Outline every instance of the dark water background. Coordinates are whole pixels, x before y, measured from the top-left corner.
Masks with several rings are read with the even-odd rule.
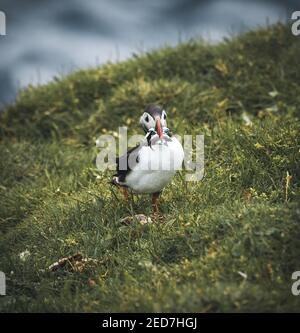
[[[300,8],[300,0],[290,0],[286,1],[272,0],[259,1],[241,0],[212,0],[208,1],[184,0],[65,0],[58,1],[42,0],[0,0],[0,10],[6,13],[7,27],[7,36],[0,36],[0,106],[13,99],[18,89],[29,84],[39,84],[47,82],[55,75],[66,74],[73,70],[97,65],[109,61],[118,61],[128,58],[133,52],[137,53],[166,45],[175,45],[180,41],[200,36],[212,42],[220,41],[225,36],[242,32],[256,26],[264,26],[267,22],[286,21],[290,16],[292,11]]]

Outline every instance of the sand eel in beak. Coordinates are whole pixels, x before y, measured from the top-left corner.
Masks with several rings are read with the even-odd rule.
[[[140,123],[146,135],[143,141],[137,146],[128,150],[128,152],[116,160],[117,166],[117,174],[114,175],[112,182],[115,185],[119,186],[123,189],[125,197],[128,198],[128,191],[139,194],[152,194],[152,201],[153,213],[158,214],[158,198],[164,187],[170,183],[177,170],[181,169],[184,156],[184,152],[181,144],[172,134],[167,125],[167,115],[165,110],[161,107],[157,105],[148,105],[140,119]]]

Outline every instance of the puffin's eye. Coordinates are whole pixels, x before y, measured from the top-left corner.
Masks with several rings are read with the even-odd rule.
[[[145,118],[145,121],[148,122],[149,122],[149,119],[148,114]]]
[[[166,113],[164,113],[164,116],[163,116],[166,121],[167,115],[166,117]]]

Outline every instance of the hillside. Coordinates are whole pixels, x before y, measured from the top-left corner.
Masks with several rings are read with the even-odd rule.
[[[20,92],[15,102],[0,113],[0,249],[1,253],[0,268],[7,275],[7,296],[0,298],[0,312],[71,312],[165,311],[182,312],[299,311],[300,297],[291,295],[292,273],[299,270],[300,244],[300,165],[299,125],[300,109],[300,69],[299,65],[300,39],[292,35],[288,26],[276,25],[271,27],[249,32],[214,46],[195,40],[183,43],[174,48],[164,48],[141,55],[135,55],[128,61],[75,72],[65,77],[57,77],[49,84],[37,87],[29,87]],[[130,134],[142,133],[137,124],[146,104],[155,102],[164,105],[169,117],[169,127],[177,134],[205,134],[205,178],[200,182],[184,182],[184,171],[179,173],[162,194],[163,221],[159,223],[122,225],[120,219],[130,215],[151,213],[150,197],[138,196],[128,206],[117,191],[106,183],[112,172],[99,173],[94,162],[97,153],[95,139],[102,133],[115,134],[119,126],[128,125]],[[59,259],[80,252],[88,261],[49,272],[48,267]]]

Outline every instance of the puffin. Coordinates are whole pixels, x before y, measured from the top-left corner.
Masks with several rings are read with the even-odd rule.
[[[176,172],[181,169],[184,157],[184,150],[179,140],[175,137],[167,126],[167,114],[163,107],[155,104],[151,104],[145,107],[144,112],[140,118],[140,124],[145,133],[144,139],[136,146],[130,149],[123,155],[116,159],[116,174],[114,174],[111,183],[121,188],[127,201],[129,192],[133,194],[148,194],[152,195],[152,208],[155,215],[159,214],[158,200],[160,195],[165,187],[170,183]]]

